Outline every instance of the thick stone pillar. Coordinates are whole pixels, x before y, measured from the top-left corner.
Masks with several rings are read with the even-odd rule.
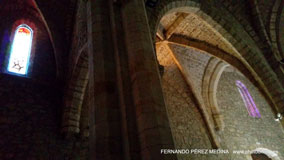
[[[111,30],[111,19],[109,3],[104,0],[89,0],[87,5],[88,25],[88,39],[89,61],[90,74],[89,75],[89,86],[90,90],[89,94],[90,98],[89,110],[90,114],[90,135],[89,139],[90,149],[90,153],[89,160],[124,160],[123,155],[123,143],[121,131],[121,118],[119,100],[117,82],[115,54],[114,50],[112,33]]]
[[[146,160],[172,160],[177,159],[175,155],[167,155],[161,154],[161,149],[170,149],[174,148],[174,144],[168,119],[163,97],[158,68],[151,39],[146,12],[143,0],[130,0],[123,5],[122,12],[127,50],[128,55],[129,67],[135,112],[136,112],[137,125],[141,154],[141,159]]]

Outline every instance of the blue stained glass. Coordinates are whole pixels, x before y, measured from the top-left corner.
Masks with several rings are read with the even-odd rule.
[[[15,35],[13,40],[12,47],[10,55],[9,62],[7,69],[10,72],[22,75],[26,75],[27,73],[29,62],[30,55],[32,42],[33,32],[31,28],[26,25],[21,25],[19,26],[18,26],[15,32]]]

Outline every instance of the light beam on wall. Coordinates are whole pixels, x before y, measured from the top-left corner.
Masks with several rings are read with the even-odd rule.
[[[236,84],[241,95],[248,112],[251,117],[260,118],[261,116],[259,111],[255,104],[255,103],[248,90],[246,87],[241,81],[237,80],[236,83]]]

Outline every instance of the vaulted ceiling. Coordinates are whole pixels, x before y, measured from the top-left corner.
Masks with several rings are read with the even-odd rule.
[[[74,18],[76,7],[77,0],[35,0],[35,1],[43,15],[46,21],[52,32],[56,33],[56,35],[58,34],[62,37],[57,37],[69,43],[70,43],[70,39],[74,22]]]
[[[166,39],[169,39],[173,34],[180,35],[192,38],[193,39],[197,39],[201,41],[204,41],[221,49],[237,57],[240,57],[239,54],[229,42],[219,33],[212,27],[199,17],[193,13],[184,13],[174,12],[169,14],[162,18],[161,23],[163,30]]]

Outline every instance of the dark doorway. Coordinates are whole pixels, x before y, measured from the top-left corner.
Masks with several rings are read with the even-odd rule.
[[[252,155],[252,159],[255,160],[273,160],[267,156],[268,155],[262,154],[257,154],[253,153]]]

